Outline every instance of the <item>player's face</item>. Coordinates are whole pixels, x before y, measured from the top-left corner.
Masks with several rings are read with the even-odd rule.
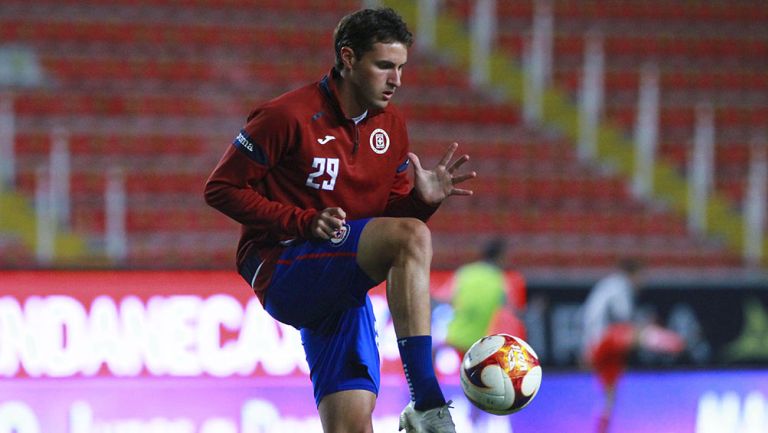
[[[391,43],[375,43],[370,51],[366,52],[359,58],[350,59],[350,72],[348,76],[354,100],[361,112],[355,113],[346,113],[350,115],[358,115],[367,109],[383,109],[388,105],[396,90],[401,84],[402,73],[407,60],[407,48],[404,44],[397,42]]]

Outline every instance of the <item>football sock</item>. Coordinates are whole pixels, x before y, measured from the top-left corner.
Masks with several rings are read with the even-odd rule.
[[[446,403],[434,372],[432,357],[432,338],[429,334],[424,336],[411,336],[397,340],[401,358],[412,401],[416,410],[423,411],[441,406]]]

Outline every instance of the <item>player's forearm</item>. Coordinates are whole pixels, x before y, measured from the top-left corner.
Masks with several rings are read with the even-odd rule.
[[[249,226],[263,227],[280,235],[288,237],[310,237],[309,231],[312,219],[317,212],[313,209],[306,210],[269,200],[251,188],[243,188],[221,181],[210,180],[206,185],[204,196],[206,203],[241,224]]]

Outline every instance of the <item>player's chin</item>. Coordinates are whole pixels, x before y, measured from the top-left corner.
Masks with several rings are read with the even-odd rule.
[[[378,101],[376,104],[376,108],[380,110],[382,110],[388,107],[390,101]]]
[[[380,100],[374,101],[373,105],[372,103],[373,108],[374,108],[382,110],[386,108],[389,105],[390,101],[386,99],[382,99]]]
[[[373,105],[377,108],[383,109],[384,108],[388,106],[392,98],[392,94],[384,94],[379,97],[372,100]]]

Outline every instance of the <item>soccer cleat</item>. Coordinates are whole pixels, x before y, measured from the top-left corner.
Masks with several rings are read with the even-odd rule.
[[[399,431],[405,429],[406,433],[455,433],[455,426],[449,411],[450,405],[453,401],[448,401],[445,405],[424,411],[419,411],[414,408],[414,403],[410,402],[402,412],[399,419]]]

